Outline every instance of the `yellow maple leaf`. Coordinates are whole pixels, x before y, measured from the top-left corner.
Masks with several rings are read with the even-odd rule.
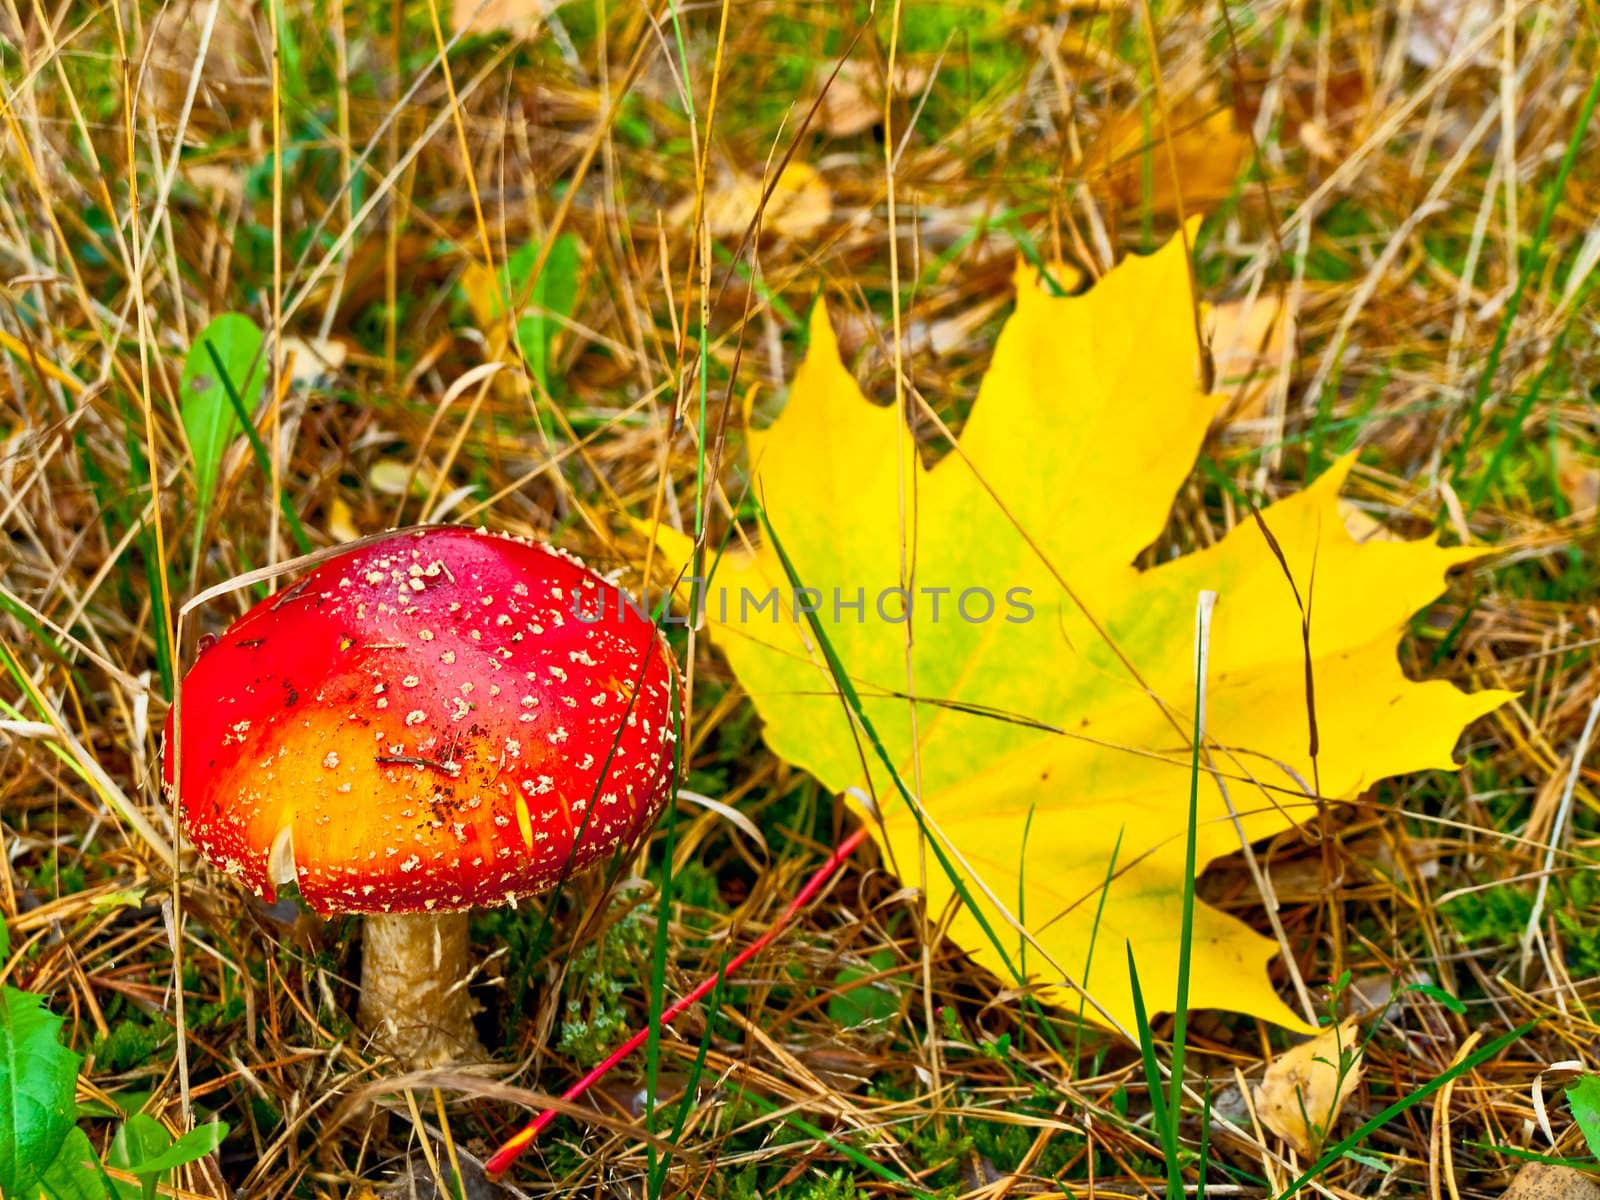
[[[807,593],[797,597],[771,544],[729,547],[704,595],[709,630],[760,714],[769,747],[839,792],[876,798],[862,807],[893,868],[940,914],[955,894],[891,778],[850,718],[800,607],[813,607],[876,735],[998,936],[998,948],[964,907],[952,919],[949,936],[1010,983],[1021,972],[1050,999],[1076,1007],[1069,983],[1082,984],[1111,1021],[1133,1028],[1125,941],[1131,943],[1149,1009],[1170,1011],[1176,998],[1194,688],[1193,613],[1201,589],[1217,591],[1206,728],[1213,775],[1202,775],[1196,862],[1204,864],[1311,816],[1313,779],[1328,798],[1348,798],[1386,775],[1450,766],[1461,727],[1503,701],[1505,693],[1464,694],[1446,682],[1409,682],[1395,650],[1408,618],[1442,590],[1445,572],[1476,551],[1351,539],[1336,507],[1348,460],[1263,515],[1311,608],[1318,756],[1310,758],[1301,619],[1283,571],[1254,523],[1239,526],[1215,546],[1140,572],[1133,562],[1158,537],[1222,399],[1202,391],[1186,252],[1177,238],[1151,257],[1126,260],[1081,298],[1052,298],[1019,269],[1016,302],[955,452],[925,468],[897,411],[867,403],[844,366],[822,304],[811,321],[810,349],[775,424],[749,433],[749,459],[772,527]],[[1278,946],[1219,909],[1196,905],[1190,1004],[1253,1014],[1288,1027],[1307,1028],[1273,990],[1265,968]],[[688,539],[661,529],[658,543],[673,564],[689,561]],[[909,572],[911,623],[903,621],[902,570]]]

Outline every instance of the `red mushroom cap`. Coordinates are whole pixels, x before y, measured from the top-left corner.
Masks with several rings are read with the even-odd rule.
[[[620,590],[553,547],[460,527],[404,530],[330,560],[252,609],[206,650],[184,679],[181,703],[181,811],[189,837],[209,859],[270,899],[274,884],[295,880],[308,904],[324,912],[399,912],[495,905],[542,891],[649,829],[671,787],[675,663],[654,625],[629,606]],[[166,726],[165,782],[173,787],[174,709]]]

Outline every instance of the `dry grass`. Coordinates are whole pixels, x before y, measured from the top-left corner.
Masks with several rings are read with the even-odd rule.
[[[646,1018],[655,890],[646,877],[581,881],[550,905],[550,937],[534,944],[539,912],[484,919],[481,992],[502,1071],[399,1079],[350,1027],[355,927],[261,905],[187,855],[174,887],[171,818],[156,788],[164,700],[158,632],[202,590],[296,553],[271,496],[283,491],[319,546],[405,521],[475,521],[556,538],[597,562],[637,570],[627,514],[693,526],[703,320],[714,525],[734,517],[744,393],[790,374],[800,315],[822,291],[869,393],[893,395],[892,297],[898,294],[910,382],[958,427],[986,360],[1019,244],[1093,274],[1174,229],[1179,211],[1211,211],[1196,268],[1210,298],[1278,297],[1295,327],[1178,502],[1168,537],[1180,549],[1209,542],[1240,517],[1243,498],[1281,495],[1349,446],[1365,450],[1349,496],[1387,529],[1492,541],[1502,553],[1460,579],[1405,645],[1414,673],[1519,690],[1520,699],[1469,731],[1459,773],[1387,783],[1339,814],[1330,847],[1288,836],[1265,848],[1300,973],[1320,986],[1348,970],[1352,1008],[1394,980],[1426,980],[1469,1002],[1462,1015],[1413,990],[1383,1017],[1352,1112],[1369,1115],[1443,1071],[1475,1042],[1539,1017],[1535,1033],[1391,1123],[1321,1177],[1328,1195],[1496,1196],[1523,1154],[1584,1154],[1549,1083],[1556,1147],[1539,1130],[1529,1089],[1550,1062],[1594,1059],[1600,954],[1592,879],[1599,775],[1579,772],[1571,818],[1556,826],[1577,737],[1600,686],[1594,593],[1597,324],[1573,265],[1594,263],[1600,136],[1593,128],[1561,195],[1551,190],[1600,46],[1594,4],[1420,0],[1415,4],[1165,6],[948,4],[826,5],[784,0],[659,10],[569,4],[529,40],[466,40],[439,70],[429,1],[256,5],[6,2],[0,6],[0,496],[7,701],[19,717],[0,729],[0,904],[14,941],[6,982],[48,994],[89,1062],[80,1100],[154,1092],[149,1108],[175,1123],[214,1112],[236,1127],[217,1160],[185,1174],[182,1195],[343,1196],[399,1174],[424,1193],[452,1160],[477,1161],[581,1070],[567,1002],[630,1028]],[[943,944],[924,962],[910,898],[864,854],[724,999],[664,1189],[698,1195],[901,1193],[1154,1195],[1164,1186],[1135,1053],[1090,1031],[1069,1062],[1010,993]],[[841,828],[832,800],[766,753],[725,668],[699,647],[689,785],[745,812],[765,846],[712,811],[681,808],[666,992],[680,995],[777,915]],[[224,458],[218,499],[203,530],[176,397],[184,353],[210,317],[231,309],[299,342],[296,367],[336,346],[333,364],[282,374],[258,423],[273,452],[265,480],[242,441]],[[458,386],[505,343],[473,319],[456,290],[464,268],[568,231],[583,245],[579,300],[555,342],[554,396],[517,370]],[[653,1150],[639,1123],[643,1065],[631,1064],[517,1167],[517,1194],[645,1195]],[[1248,1086],[1281,1041],[1264,1026],[1197,1015],[1191,1065],[1243,1133],[1212,1136],[1212,1191],[1253,1195],[1296,1174],[1247,1112]],[[830,211],[812,227],[773,198],[769,228],[700,237],[691,214],[723,204],[734,172],[772,179],[785,159],[820,170]],[[662,1039],[660,1096],[670,1117],[707,1031],[703,1011]],[[1201,884],[1208,899],[1263,922],[1248,873],[1224,861]],[[180,659],[251,600],[248,588],[216,595],[184,621]],[[1541,948],[1516,944],[1552,836],[1558,843]],[[848,52],[837,87],[862,88],[869,127],[844,133],[850,106],[813,107],[823,80]],[[1471,414],[1520,266],[1529,273],[1481,414]],[[841,1027],[843,983],[889,1001],[880,1025]],[[872,117],[890,55],[907,70],[886,131]],[[1209,119],[1232,117],[1255,164],[1236,174]]]

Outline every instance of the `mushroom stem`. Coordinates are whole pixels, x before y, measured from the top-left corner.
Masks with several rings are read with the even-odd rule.
[[[370,914],[364,919],[361,992],[358,1011],[359,1024],[372,1033],[380,1045],[414,1068],[485,1059],[486,1055],[470,1020],[476,1008],[465,984],[471,962],[467,912],[436,913]]]

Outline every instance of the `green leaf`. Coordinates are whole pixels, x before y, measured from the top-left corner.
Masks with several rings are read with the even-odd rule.
[[[1419,993],[1430,997],[1453,1013],[1463,1016],[1467,1011],[1466,1006],[1461,1000],[1443,989],[1434,985],[1425,983],[1414,983],[1407,987],[1406,991]]]
[[[869,956],[870,968],[846,966],[835,975],[833,982],[837,991],[828,998],[827,1011],[830,1019],[836,1026],[849,1027],[886,1022],[898,1016],[900,1009],[898,989],[882,981],[862,983],[894,965],[893,953],[882,949]]]
[[[576,303],[581,254],[579,241],[574,234],[564,233],[552,244],[544,265],[529,294],[528,308],[517,322],[518,346],[530,373],[544,393],[549,391],[550,350],[555,337],[563,327],[559,318],[570,318]],[[540,252],[540,243],[531,241],[512,254],[504,269],[505,293],[510,299],[521,295]]]
[[[98,913],[118,907],[137,907],[142,905],[146,889],[141,887],[114,890],[95,897],[91,902],[91,912]]]
[[[105,1102],[92,1098],[80,1103],[77,1109],[77,1118],[101,1118],[108,1119],[123,1118],[143,1109],[155,1093],[148,1090],[131,1090],[112,1093]]]
[[[114,1189],[121,1200],[132,1200],[136,1197],[152,1200],[155,1195],[159,1172],[146,1170],[142,1165],[155,1159],[173,1144],[171,1135],[161,1123],[147,1114],[135,1112],[119,1127],[107,1154],[108,1165],[139,1174],[141,1183],[139,1188],[114,1180]]]
[[[39,1185],[50,1200],[106,1200],[111,1194],[106,1176],[87,1137],[81,1129],[74,1125],[69,1132],[59,1151],[41,1177]]]
[[[41,1164],[51,1164],[75,1123],[74,1090],[81,1057],[61,1045],[57,1037],[63,1020],[44,1007],[43,997],[8,987],[0,991],[0,1193],[21,1196],[34,1195],[40,1186]]]
[[[187,1132],[159,1154],[130,1168],[141,1176],[150,1172],[166,1172],[204,1157],[217,1149],[229,1132],[229,1125],[218,1119]]]
[[[1600,1076],[1590,1075],[1581,1078],[1567,1087],[1565,1091],[1575,1122],[1583,1134],[1589,1149],[1596,1157],[1600,1157]]]
[[[147,1114],[135,1112],[120,1127],[108,1152],[109,1165],[137,1175],[142,1183],[138,1189],[119,1181],[112,1181],[118,1200],[153,1200],[161,1177],[178,1167],[201,1158],[215,1150],[227,1135],[230,1126],[220,1121],[214,1121],[190,1131],[175,1141],[161,1123]]]
[[[223,313],[206,326],[189,350],[180,383],[180,413],[194,458],[199,521],[202,525],[215,491],[221,457],[239,430],[238,420],[206,346],[210,345],[247,408],[256,404],[266,380],[267,366],[263,333],[248,316],[238,313]]]
[[[4,921],[0,921],[0,960],[9,957],[10,951],[10,937],[9,930]]]

